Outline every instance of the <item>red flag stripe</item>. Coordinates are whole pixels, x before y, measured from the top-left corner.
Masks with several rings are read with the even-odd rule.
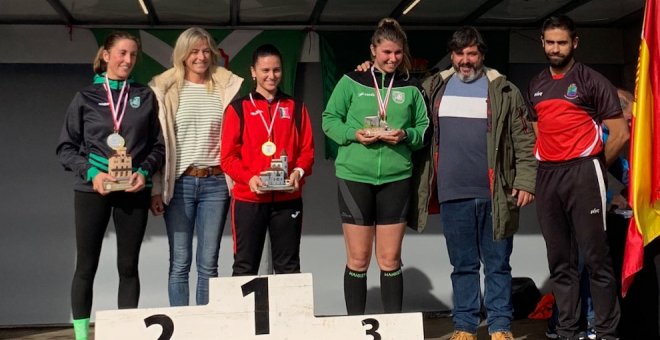
[[[660,11],[656,0],[648,0],[644,21],[643,36],[649,51],[649,55],[650,67],[649,71],[650,85],[653,95],[652,118],[654,131],[660,132],[660,114],[657,113],[660,111],[660,26],[658,23],[658,18]],[[652,163],[652,192],[651,203],[660,200],[660,133],[653,133],[651,149]]]

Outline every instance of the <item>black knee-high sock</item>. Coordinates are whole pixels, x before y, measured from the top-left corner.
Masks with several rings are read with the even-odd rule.
[[[385,313],[398,313],[402,311],[403,288],[403,280],[401,267],[392,271],[381,271],[380,279],[381,287],[381,298]]]
[[[367,278],[366,271],[360,272],[352,270],[347,267],[346,266],[344,276],[344,294],[346,307],[348,315],[363,315],[365,312],[367,285]]]

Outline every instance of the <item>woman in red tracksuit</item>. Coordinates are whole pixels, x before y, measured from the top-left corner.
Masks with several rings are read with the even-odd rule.
[[[251,93],[232,102],[225,113],[222,132],[221,161],[222,170],[235,182],[232,191],[232,229],[234,240],[234,253],[233,276],[257,274],[267,229],[271,238],[273,269],[275,273],[300,273],[299,253],[302,222],[302,206],[301,191],[305,176],[311,174],[314,154],[312,132],[307,110],[302,102],[281,92],[278,87],[282,77],[282,56],[274,45],[266,44],[257,48],[253,54],[251,72],[257,86]],[[267,170],[274,178],[268,179],[260,175]],[[280,181],[287,180],[285,184],[276,182],[278,175]],[[285,190],[272,190],[274,187]]]

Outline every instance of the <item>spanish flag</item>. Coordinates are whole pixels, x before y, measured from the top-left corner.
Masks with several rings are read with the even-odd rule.
[[[643,266],[643,259],[644,247],[660,235],[660,26],[658,22],[660,15],[660,7],[657,0],[647,0],[644,18],[637,70],[635,98],[633,109],[632,132],[630,150],[630,177],[629,198],[633,211],[633,216],[630,221],[625,248],[622,278],[622,295],[625,296],[633,280],[634,276]]]

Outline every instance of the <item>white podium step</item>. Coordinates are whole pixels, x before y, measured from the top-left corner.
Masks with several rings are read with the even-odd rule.
[[[277,275],[217,278],[210,281],[210,300],[207,306],[174,307],[105,311],[96,312],[95,340],[249,340],[418,340],[423,340],[422,313],[385,314],[353,316],[316,317],[313,313],[313,287],[311,274]]]

